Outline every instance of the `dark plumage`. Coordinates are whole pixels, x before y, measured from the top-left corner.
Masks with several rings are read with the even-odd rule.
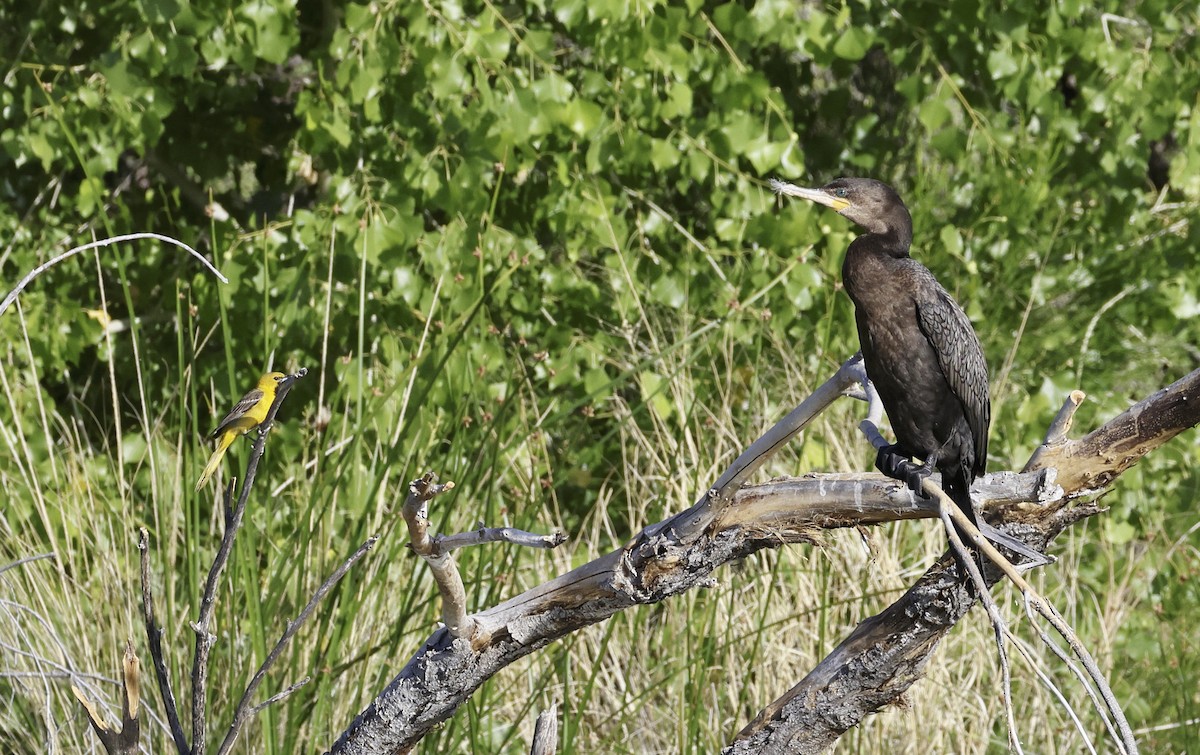
[[[867,231],[851,242],[842,268],[843,282],[854,306],[866,373],[878,391],[898,442],[878,454],[877,467],[884,473],[919,489],[920,479],[935,469],[941,472],[943,489],[975,524],[979,522],[968,491],[973,480],[985,471],[990,420],[988,371],[980,343],[966,315],[926,267],[909,256],[912,233],[911,216],[894,189],[878,181],[861,178],[840,178],[818,189],[788,189],[787,193],[829,206]],[[922,468],[910,461],[915,457],[926,461]]]

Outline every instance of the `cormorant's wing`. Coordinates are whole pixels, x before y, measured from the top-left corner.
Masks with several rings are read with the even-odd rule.
[[[263,392],[256,387],[244,395],[230,412],[221,420],[216,429],[212,431],[209,436],[210,439],[215,438],[219,435],[234,421],[241,417],[263,397]]]
[[[939,284],[932,287],[932,295],[916,301],[919,326],[934,348],[941,369],[951,389],[960,401],[972,432],[976,455],[974,469],[975,475],[982,475],[986,465],[990,413],[990,403],[987,367],[979,340],[969,320],[961,308]]]

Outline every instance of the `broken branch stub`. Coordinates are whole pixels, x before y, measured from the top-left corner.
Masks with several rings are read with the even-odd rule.
[[[1057,481],[1069,494],[1106,488],[1121,474],[1150,452],[1180,433],[1200,423],[1200,368],[1134,405],[1096,430],[1080,439],[1062,441],[1061,437],[1051,438],[1035,451],[1024,471],[1030,471],[1052,467],[1057,469]],[[1066,406],[1059,416],[1068,411]]]

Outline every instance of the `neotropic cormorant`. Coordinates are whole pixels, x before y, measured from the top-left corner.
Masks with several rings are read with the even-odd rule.
[[[843,284],[854,304],[862,354],[867,375],[879,393],[897,442],[879,451],[875,466],[887,476],[904,481],[919,494],[921,480],[935,469],[941,472],[943,490],[978,527],[979,520],[969,494],[970,483],[986,469],[990,408],[988,371],[980,343],[965,313],[925,266],[908,255],[913,234],[911,216],[897,193],[885,183],[866,178],[840,178],[816,190],[785,186],[783,192],[830,207],[867,231],[850,244],[842,268]],[[925,460],[923,466],[911,462],[914,457]],[[968,548],[971,542],[960,532]]]

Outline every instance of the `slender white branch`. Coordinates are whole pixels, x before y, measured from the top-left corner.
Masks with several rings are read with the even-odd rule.
[[[448,552],[460,548],[494,542],[504,542],[521,546],[546,549],[554,549],[568,540],[565,533],[558,532],[547,535],[532,533],[512,528],[486,528],[481,526],[477,530],[449,535],[438,535],[433,538],[433,549],[438,552]]]
[[[18,283],[0,304],[0,316],[4,313],[25,287],[44,271],[56,264],[84,251],[127,241],[146,239],[159,240],[176,246],[185,250],[197,259],[223,283],[228,283],[228,279],[211,263],[202,255],[187,244],[167,236],[155,233],[144,232],[117,236],[92,242],[69,250],[51,259],[35,268]]]
[[[299,689],[306,685],[311,681],[311,677],[307,676],[293,684],[259,704],[255,705],[251,710],[251,714],[257,714],[267,707],[284,699],[292,694]]]

